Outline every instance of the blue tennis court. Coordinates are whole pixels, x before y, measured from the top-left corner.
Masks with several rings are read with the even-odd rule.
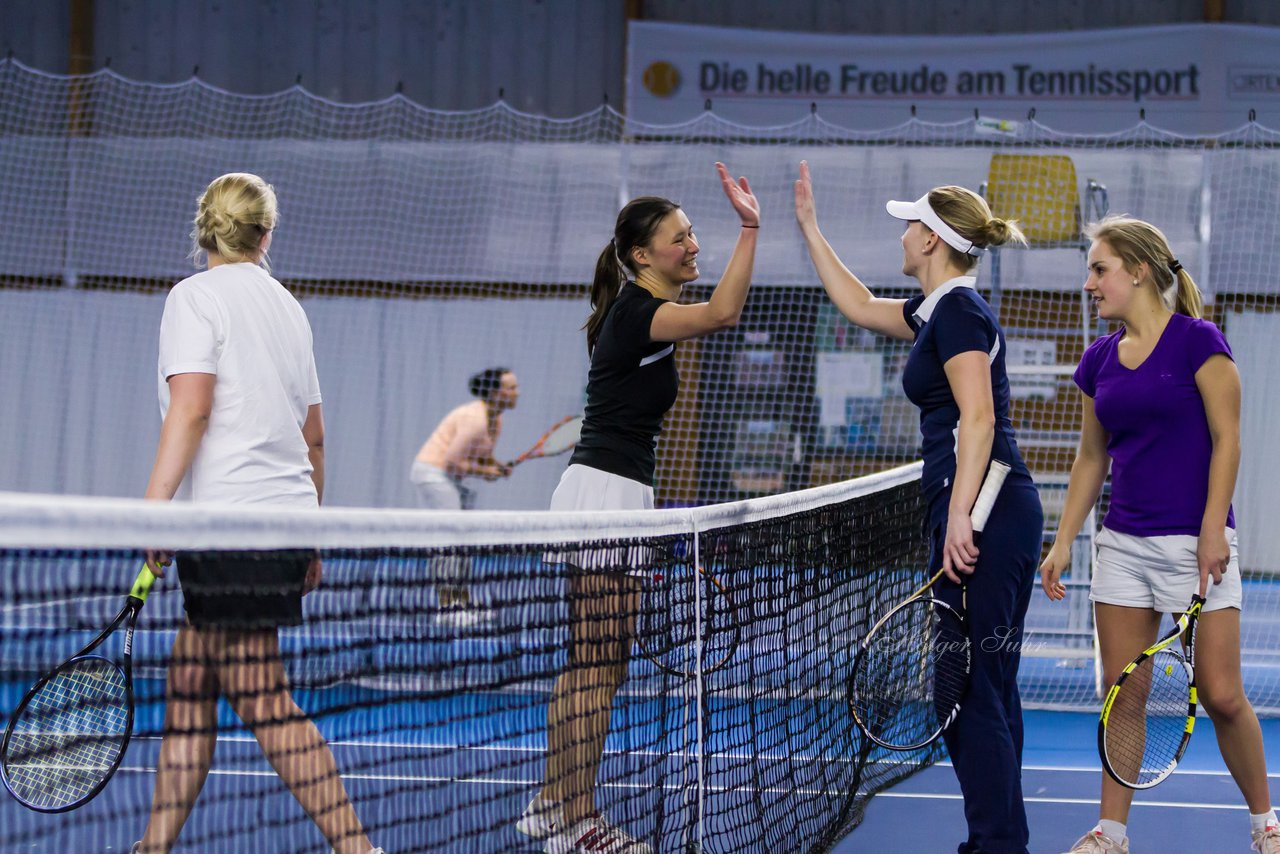
[[[699,683],[664,672],[637,650],[617,699],[600,774],[599,805],[634,832],[680,851],[702,835],[706,852],[807,850],[832,842],[834,851],[951,851],[965,826],[958,787],[941,751],[927,756],[868,750],[850,720],[842,677],[869,618],[893,601],[892,590],[869,587],[858,572],[831,573],[803,549],[789,567],[756,562],[739,572],[720,570],[733,595],[755,595],[740,613],[729,661]],[[517,834],[513,824],[544,779],[548,696],[552,679],[565,665],[567,613],[563,580],[547,570],[540,547],[523,546],[514,556],[476,554],[477,588],[494,607],[493,623],[461,635],[433,621],[431,579],[438,566],[424,554],[335,552],[323,591],[308,598],[306,625],[281,631],[282,650],[300,703],[328,740],[344,782],[372,838],[388,851],[539,851],[541,845]],[[115,778],[95,801],[69,814],[39,815],[0,797],[0,822],[9,851],[124,851],[141,833],[152,796],[164,712],[162,678],[181,604],[172,585],[153,594],[135,642],[138,708],[134,739]],[[12,710],[36,673],[82,645],[117,607],[135,558],[91,551],[75,557],[59,554],[55,577],[20,573],[44,557],[22,553],[0,561],[14,601],[6,608],[0,709]],[[296,852],[322,850],[323,840],[224,701],[220,706],[218,747],[211,773],[178,850],[218,850],[226,844]],[[1035,854],[1060,852],[1096,821],[1099,774],[1094,713],[1029,711],[1023,776]],[[1131,833],[1137,845],[1210,854],[1225,839],[1247,842],[1244,806],[1218,755],[1210,721],[1202,717],[1187,760],[1171,780],[1137,798]],[[1078,699],[1093,694],[1092,658],[1057,658],[1030,650],[1021,679],[1028,697]],[[1275,584],[1248,583],[1246,679],[1254,686],[1270,686],[1275,629],[1257,606],[1276,595]],[[1030,621],[1046,636],[1066,617],[1037,596]],[[1270,768],[1280,768],[1280,721],[1267,720]],[[912,576],[905,568],[878,576],[908,588]],[[846,838],[837,838],[865,807],[865,818]],[[669,567],[674,578],[689,569],[678,561]],[[1264,707],[1275,700],[1268,694],[1253,698]]]
[[[424,704],[412,708],[354,711],[316,721],[329,739],[357,808],[387,851],[494,851],[537,852],[541,847],[514,832],[514,821],[540,783],[544,705],[507,709],[504,714],[527,734],[498,743],[477,744],[483,735],[459,718],[477,711],[460,703]],[[1129,835],[1143,849],[1205,854],[1247,849],[1247,812],[1218,755],[1211,722],[1201,718],[1186,760],[1171,780],[1136,797]],[[215,765],[179,850],[200,850],[235,826],[238,840],[273,851],[317,851],[324,843],[247,735],[222,736]],[[1096,716],[1078,713],[1028,712],[1024,778],[1033,854],[1058,854],[1096,821],[1099,766],[1095,747]],[[832,849],[835,853],[952,851],[964,828],[962,804],[952,771],[945,760],[871,799],[862,825]],[[112,817],[118,808],[137,818],[135,798],[151,794],[158,740],[145,737],[132,745],[117,777],[98,799],[71,815],[35,817],[7,797],[0,802],[0,826],[39,828],[39,834],[7,850],[41,852],[126,851],[142,828]],[[626,743],[611,743],[608,776],[636,772],[628,783],[613,783],[604,798],[635,799],[649,815],[690,808],[679,783],[645,776],[643,757],[620,757]],[[741,784],[708,794],[729,810],[742,809],[762,793],[751,790],[753,771],[744,768]],[[1280,721],[1265,720],[1269,765],[1280,768]],[[733,850],[765,851],[766,845],[742,837]],[[812,757],[790,756],[783,764],[802,765]],[[795,840],[777,851],[804,848]],[[811,793],[809,798],[835,798],[831,794]],[[139,723],[149,729],[159,721]]]
[[[333,750],[348,789],[365,824],[387,851],[538,851],[541,847],[516,834],[513,823],[541,783],[545,750],[546,704],[513,694],[460,694],[452,698],[382,705],[383,693],[337,689],[323,696],[301,691],[295,695],[303,707],[352,708],[315,719]],[[734,732],[725,729],[705,749],[710,756],[707,776],[716,781],[704,794],[716,818],[710,830],[727,850],[767,851],[771,841],[757,838],[756,811],[790,803],[815,815],[838,814],[845,799],[843,791],[803,787],[814,766],[847,761],[840,756],[785,752],[788,725],[798,732],[812,729],[801,704],[777,716],[779,753],[768,757],[733,751]],[[249,734],[235,730],[220,735],[214,766],[180,847],[200,851],[224,842],[231,827],[237,844],[277,851],[314,851],[325,841],[284,788]],[[694,754],[679,755],[680,728],[662,730],[659,704],[627,702],[616,715],[603,769],[602,807],[619,804],[626,814],[644,817],[630,823],[647,837],[667,839],[690,821],[690,812],[696,810]],[[83,808],[65,815],[37,816],[6,797],[0,805],[0,823],[19,851],[125,850],[141,833],[157,762],[159,738],[134,739],[119,771],[102,795]],[[158,731],[160,706],[151,704],[136,726],[140,731]],[[25,683],[5,686],[4,707],[12,708]],[[222,724],[234,724],[225,706]]]
[[[1248,812],[1218,753],[1211,721],[1200,717],[1187,756],[1172,777],[1153,789],[1136,794],[1128,830],[1133,851],[1176,851],[1182,854],[1218,854],[1249,851]],[[1027,712],[1023,783],[1031,835],[1030,854],[1060,854],[1097,822],[1100,767],[1096,745],[1097,716],[1083,713]],[[964,819],[961,797],[950,767],[943,761],[872,799],[863,824],[833,850],[839,854],[867,851],[902,852],[951,852],[963,837]],[[1262,720],[1273,793],[1280,782],[1280,720]]]

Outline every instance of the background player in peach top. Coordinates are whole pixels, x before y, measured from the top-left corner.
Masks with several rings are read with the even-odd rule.
[[[472,509],[475,494],[462,483],[465,477],[481,477],[490,481],[511,476],[511,466],[494,460],[493,451],[502,429],[502,413],[515,407],[519,396],[518,379],[509,368],[493,367],[472,376],[469,381],[470,392],[477,399],[456,407],[445,416],[418,452],[412,467],[410,477],[418,493],[420,506],[427,509],[448,510]],[[442,619],[447,622],[469,625],[479,620],[480,614],[470,608],[470,571],[466,561],[453,561],[441,571],[446,581],[438,587]]]

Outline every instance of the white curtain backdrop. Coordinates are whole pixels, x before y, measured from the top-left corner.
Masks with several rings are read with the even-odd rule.
[[[396,300],[309,297],[302,301],[312,324],[326,420],[326,505],[413,507],[416,499],[407,475],[413,456],[442,416],[468,398],[467,378],[488,366],[506,366],[517,372],[523,390],[518,407],[506,415],[497,457],[515,458],[560,417],[582,411],[587,363],[581,324],[587,311],[583,300]],[[0,431],[10,451],[0,455],[0,490],[140,497],[153,461],[160,423],[157,395],[156,339],[165,296],[68,290],[0,292],[0,318],[11,333],[0,336]],[[474,481],[480,507],[494,509],[545,509],[567,458],[521,464],[510,481]]]
[[[1242,406],[1241,427],[1242,461],[1234,499],[1241,564],[1244,569],[1280,574],[1280,528],[1270,512],[1280,506],[1280,445],[1276,441],[1276,413],[1280,411],[1280,388],[1275,381],[1275,342],[1280,339],[1280,314],[1255,312],[1231,312],[1226,319],[1227,334],[1242,381]]]

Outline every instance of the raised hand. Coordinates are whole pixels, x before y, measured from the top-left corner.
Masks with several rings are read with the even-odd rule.
[[[737,212],[744,226],[758,227],[760,223],[760,209],[758,201],[754,195],[745,177],[739,177],[735,182],[724,164],[718,161],[715,165],[720,178],[725,194]]]
[[[797,220],[801,227],[816,226],[817,221],[810,173],[807,161],[801,161],[799,169],[799,178],[795,183],[795,210]]]

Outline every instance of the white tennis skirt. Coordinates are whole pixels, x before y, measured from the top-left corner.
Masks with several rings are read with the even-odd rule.
[[[653,487],[625,477],[580,464],[567,466],[551,499],[550,510],[568,512],[623,510],[654,510]],[[638,576],[646,576],[655,551],[652,547],[636,546],[566,550],[545,553],[544,559],[547,563],[575,565],[584,569],[622,571]]]
[[[625,477],[580,464],[575,464],[567,466],[551,499],[550,510],[559,511],[652,510],[654,506],[654,492],[652,487]]]
[[[1182,613],[1199,587],[1199,572],[1197,554],[1198,538],[1190,535],[1174,535],[1141,537],[1118,532],[1104,527],[1097,537],[1097,562],[1092,581],[1090,595],[1091,601],[1130,607],[1149,608],[1164,613]],[[1220,584],[1214,585],[1211,576],[1203,611],[1242,607],[1242,590],[1235,529],[1227,528],[1227,536],[1230,552],[1228,567]]]

